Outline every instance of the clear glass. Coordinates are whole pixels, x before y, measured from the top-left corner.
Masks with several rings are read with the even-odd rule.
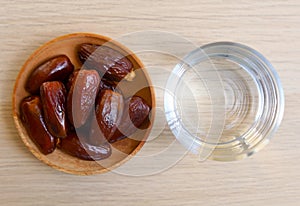
[[[219,42],[203,46],[191,52],[178,64],[175,67],[167,82],[164,100],[165,113],[168,124],[176,138],[180,142],[193,153],[198,153],[201,161],[208,158],[223,161],[228,161],[240,159],[251,155],[256,152],[268,143],[270,138],[277,129],[282,119],[284,110],[284,96],[281,84],[278,75],[268,60],[256,51],[244,45],[228,42]]]

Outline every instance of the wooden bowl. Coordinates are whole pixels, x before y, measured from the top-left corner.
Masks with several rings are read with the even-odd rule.
[[[136,78],[131,82],[122,82],[123,86],[120,88],[126,88],[122,90],[124,97],[132,95],[132,92],[137,88],[145,88],[138,92],[138,95],[145,99],[148,104],[153,108],[155,107],[154,97],[154,93],[151,86],[151,82],[140,60],[128,49],[119,43],[114,41],[107,37],[99,35],[86,33],[76,33],[59,37],[45,44],[32,54],[26,62],[20,71],[16,81],[13,93],[13,116],[16,126],[21,138],[29,150],[41,161],[58,170],[68,173],[80,175],[89,175],[103,173],[119,166],[128,160],[140,150],[148,136],[152,126],[144,126],[146,129],[136,132],[130,137],[111,144],[112,148],[112,155],[107,159],[99,161],[87,161],[78,159],[67,154],[58,149],[48,155],[43,155],[29,137],[21,121],[20,116],[19,106],[22,99],[30,95],[25,89],[25,84],[30,73],[40,64],[48,59],[57,55],[64,54],[68,56],[76,68],[80,68],[81,64],[77,56],[76,47],[82,43],[103,44],[117,50],[128,57],[133,64],[134,69],[136,72]],[[150,117],[150,123],[154,118],[154,110],[152,109]]]

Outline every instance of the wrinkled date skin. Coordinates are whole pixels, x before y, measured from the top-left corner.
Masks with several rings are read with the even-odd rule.
[[[45,62],[37,67],[31,74],[28,79],[26,83],[25,89],[29,92],[33,94],[35,94],[39,92],[40,87],[44,82],[49,81],[62,81],[72,73],[74,69],[73,65],[67,56],[63,55],[61,55],[53,58]]]
[[[133,96],[133,97],[126,100],[125,103],[123,115],[119,126],[115,133],[107,140],[111,143],[112,143],[118,140],[120,140],[131,135],[132,134],[137,131],[137,130],[148,117],[149,116],[150,108],[147,104],[142,98],[137,96]]]
[[[65,112],[66,98],[66,90],[64,86],[61,82],[57,81],[53,81],[51,82],[47,82],[43,83],[40,89],[41,100],[42,102],[45,122],[49,132],[54,136],[62,138],[67,136],[66,116]]]
[[[123,55],[119,52],[113,49],[106,46],[103,46],[91,44],[81,44],[79,48],[78,54],[80,61],[88,67],[88,68],[95,69],[102,75],[106,78],[115,81],[120,81],[124,78],[129,81],[133,79],[135,75],[134,73],[132,64],[127,57]]]
[[[83,137],[79,138],[76,133],[71,133],[65,138],[61,139],[61,141],[59,145],[60,149],[69,154],[75,157],[79,158],[83,160],[94,160],[96,161],[101,160],[107,158],[111,155],[111,149],[110,145],[106,142],[101,145],[92,145],[86,142],[85,139],[87,138]]]
[[[73,124],[75,128],[78,128],[85,124],[91,112],[94,107],[96,97],[99,90],[100,78],[98,72],[94,70],[80,70],[77,75],[71,86],[67,99],[67,111],[69,120]]]
[[[101,90],[99,97],[97,98],[96,109],[96,116],[98,124],[103,134],[106,139],[110,139],[110,138],[116,130],[117,126],[120,122],[122,116],[124,104],[123,96],[120,94],[111,90],[103,90],[102,92]]]
[[[100,83],[99,90],[100,91],[105,90],[109,90],[116,91],[116,88],[117,84],[116,86],[115,82],[107,80],[103,78],[102,78]]]
[[[37,146],[42,153],[46,155],[51,153],[55,150],[56,146],[57,139],[49,133],[46,127],[42,114],[42,107],[41,102],[39,97],[35,96],[31,96],[24,99],[21,103],[21,111],[22,121],[28,133],[28,134],[32,140]]]

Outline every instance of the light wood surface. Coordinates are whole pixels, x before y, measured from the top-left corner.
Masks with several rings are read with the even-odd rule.
[[[73,0],[57,1],[1,1],[0,14],[0,73],[0,112],[1,116],[0,127],[0,205],[211,205],[300,205],[300,144],[299,133],[300,102],[299,98],[300,60],[300,2],[296,0],[277,1],[273,0],[260,1],[224,0],[200,1],[193,0],[183,1],[172,0],[160,1],[81,1]],[[125,176],[113,172],[85,177],[66,174],[55,170],[37,160],[27,149],[18,135],[13,122],[11,99],[14,82],[21,67],[32,52],[46,42],[58,36],[75,32],[92,32],[117,38],[124,34],[141,30],[157,30],[177,33],[199,45],[217,41],[231,41],[240,42],[255,48],[266,56],[277,70],[282,80],[286,99],[285,115],[281,126],[269,145],[261,151],[247,159],[235,162],[197,161],[197,157],[190,154],[186,156],[174,166],[155,175],[140,177]],[[172,138],[171,134],[166,136]]]

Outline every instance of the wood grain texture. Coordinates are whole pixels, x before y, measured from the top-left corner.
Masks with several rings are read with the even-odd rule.
[[[299,129],[300,125],[299,92],[300,64],[300,2],[296,0],[255,0],[251,1],[237,0],[214,0],[210,1],[198,0],[181,1],[177,0],[153,1],[122,0],[118,1],[79,1],[75,0],[31,1],[16,0],[8,1],[0,0],[0,43],[1,47],[0,58],[0,138],[0,205],[152,205],[208,205],[212,206],[223,205],[284,205],[295,206],[300,204],[300,149]],[[12,118],[11,96],[15,79],[22,65],[33,51],[44,43],[60,35],[76,32],[92,32],[116,38],[126,33],[134,32],[140,30],[158,30],[178,33],[199,45],[217,41],[234,41],[246,44],[258,50],[266,56],[277,70],[281,78],[285,92],[286,102],[285,115],[281,127],[267,147],[250,158],[240,161],[227,163],[212,161],[198,162],[196,157],[189,154],[173,167],[156,175],[141,177],[132,177],[111,173],[85,177],[69,175],[56,171],[40,162],[27,150],[17,133]],[[171,133],[165,134],[172,139]]]

